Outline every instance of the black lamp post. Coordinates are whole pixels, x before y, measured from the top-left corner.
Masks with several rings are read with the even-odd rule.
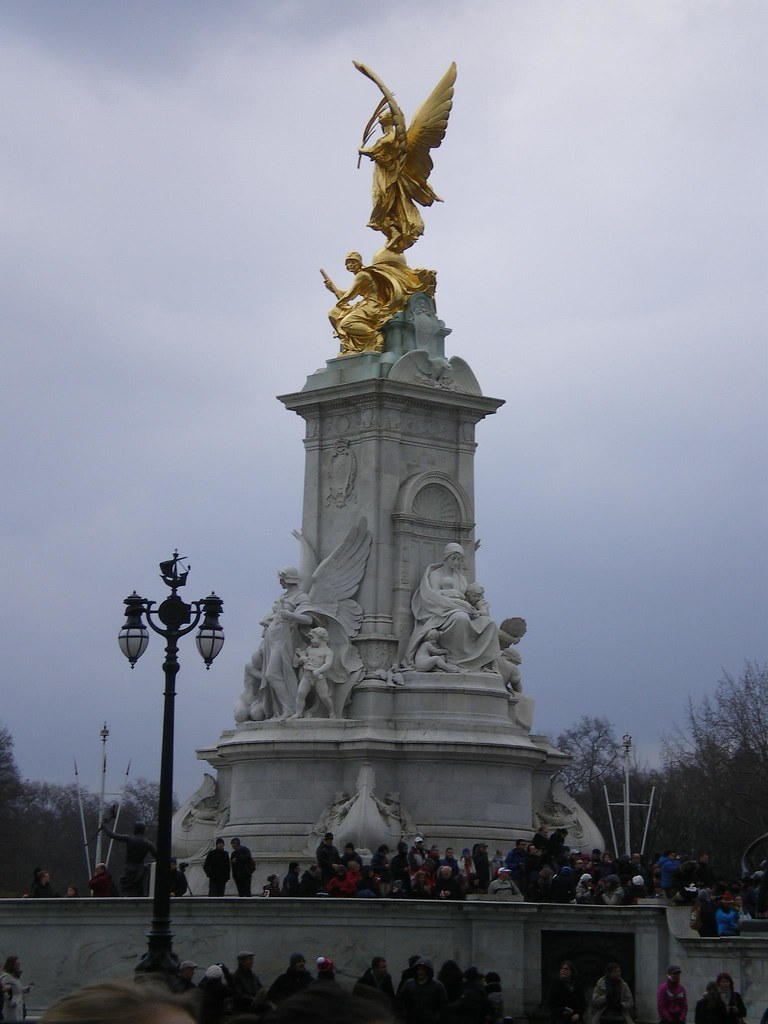
[[[153,631],[166,638],[164,711],[158,811],[157,856],[151,928],[147,934],[148,950],[136,968],[137,972],[177,973],[178,959],[171,948],[173,935],[170,929],[170,872],[173,784],[174,716],[175,681],[179,669],[178,640],[195,629],[202,619],[202,623],[196,637],[197,647],[208,669],[223,646],[224,634],[218,620],[224,605],[214,593],[204,599],[187,604],[176,593],[185,584],[189,569],[179,573],[180,556],[175,550],[173,558],[160,563],[161,577],[172,592],[155,610],[155,602],[144,599],[135,592],[125,599],[126,620],[118,636],[120,648],[133,667],[148,645],[149,633],[144,623],[144,618]]]

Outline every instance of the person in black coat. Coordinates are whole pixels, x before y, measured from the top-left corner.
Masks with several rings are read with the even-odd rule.
[[[402,1016],[407,1024],[428,1024],[440,1020],[448,1004],[446,991],[442,984],[434,979],[431,961],[422,957],[416,964],[416,975],[405,983],[398,996]]]
[[[221,1024],[228,1012],[228,1005],[231,994],[231,975],[224,964],[213,964],[206,971],[198,987],[200,995],[200,1020],[206,1024]]]
[[[232,849],[231,856],[231,873],[240,897],[248,897],[252,896],[251,887],[251,881],[255,868],[250,849],[242,844],[239,838],[235,837],[230,843]]]
[[[229,1003],[229,1009],[231,1013],[243,1012],[258,1015],[263,1014],[269,1008],[266,990],[253,970],[254,954],[249,951],[242,951],[237,956],[238,966],[230,979],[231,993]]]
[[[203,870],[208,880],[208,897],[224,897],[226,886],[231,876],[231,867],[230,858],[225,849],[225,843],[223,838],[217,838],[213,849],[208,852],[203,864]]]
[[[321,878],[321,872],[319,866],[315,864],[309,867],[302,875],[299,885],[298,895],[302,897],[307,897],[316,896],[323,886]]]
[[[436,979],[445,987],[449,1003],[454,1003],[459,999],[463,991],[464,983],[464,973],[455,960],[449,959],[444,962],[441,966]]]
[[[449,1005],[446,1015],[448,1020],[454,1020],[463,1024],[485,1024],[486,1020],[492,1015],[493,1009],[485,991],[485,977],[474,967],[470,967],[464,973],[464,984],[462,992],[458,1000],[453,1004]]]
[[[715,982],[708,982],[704,997],[695,1004],[695,1024],[727,1024],[728,1018],[727,1008],[720,996],[720,992]]]
[[[407,889],[410,883],[410,871],[408,863],[408,844],[402,841],[399,842],[396,855],[392,857],[389,866],[393,882],[396,881],[401,881]]]
[[[181,897],[187,893],[189,886],[184,871],[180,870],[178,866],[177,858],[172,857],[170,861],[170,871],[168,881],[170,896]]]
[[[274,981],[268,991],[268,999],[273,1003],[278,1004],[302,991],[313,982],[312,976],[306,968],[306,963],[304,955],[300,953],[294,953],[290,956],[288,969]]]
[[[338,851],[333,843],[333,833],[327,832],[317,848],[316,853],[317,864],[320,868],[322,884],[324,885],[335,875],[336,869],[341,863],[341,858]]]
[[[357,995],[370,998],[371,994],[378,998],[389,1011],[393,1011],[395,1007],[395,992],[391,976],[388,972],[388,966],[385,956],[374,956],[370,968],[359,978],[354,987],[353,992]]]
[[[740,993],[735,991],[732,977],[725,971],[717,975],[716,981],[720,994],[721,1000],[726,1009],[727,1019],[734,1024],[744,1024],[747,1013],[745,1005]]]
[[[574,965],[569,961],[563,961],[560,965],[557,978],[552,983],[549,993],[549,1005],[552,1024],[578,1024],[583,1020],[586,1007],[586,1001],[584,993],[578,979]]]
[[[472,859],[474,866],[474,872],[477,876],[480,889],[486,893],[491,880],[490,865],[487,850],[487,845],[484,843],[476,843],[472,848]]]
[[[447,864],[439,868],[433,891],[433,897],[437,899],[446,900],[465,900],[465,892],[461,881],[458,875],[453,876],[451,867]]]
[[[299,876],[299,862],[289,862],[288,871],[283,880],[280,895],[294,897],[298,896],[300,883]]]
[[[552,902],[559,903],[570,903],[575,897],[575,891],[578,881],[578,877],[574,871],[567,865],[563,865],[559,869],[557,873],[552,880],[551,893]]]

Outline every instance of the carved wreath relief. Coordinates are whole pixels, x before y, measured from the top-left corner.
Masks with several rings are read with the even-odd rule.
[[[329,474],[329,483],[326,498],[326,506],[333,506],[337,508],[343,508],[349,502],[356,503],[354,488],[357,469],[357,460],[355,454],[348,441],[339,440],[336,444],[331,459]]]

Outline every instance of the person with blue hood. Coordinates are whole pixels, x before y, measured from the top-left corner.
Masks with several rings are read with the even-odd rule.
[[[551,892],[552,894],[552,902],[561,903],[569,903],[575,899],[575,891],[578,879],[576,874],[569,865],[565,864],[559,868],[557,873],[552,880]]]
[[[438,1024],[448,1001],[446,990],[440,982],[434,979],[433,965],[429,959],[420,957],[415,966],[415,977],[406,982],[399,994],[400,1009],[406,1024]]]

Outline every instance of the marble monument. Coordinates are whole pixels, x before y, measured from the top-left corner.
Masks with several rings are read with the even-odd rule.
[[[451,66],[408,126],[392,94],[370,69],[355,65],[382,93],[358,152],[375,164],[370,227],[384,234],[385,244],[366,265],[357,251],[345,258],[354,282],[344,291],[322,270],[325,284],[338,300],[328,315],[339,350],[296,391],[279,397],[285,408],[305,421],[305,475],[301,530],[295,532],[298,564],[276,569],[279,594],[257,629],[230,727],[199,755],[214,771],[175,816],[174,852],[198,866],[217,835],[242,838],[263,870],[284,870],[289,860],[308,861],[325,830],[367,852],[420,834],[439,844],[462,848],[480,840],[504,850],[543,823],[568,827],[571,846],[590,848],[603,842],[588,816],[551,779],[567,759],[533,731],[534,700],[523,690],[518,645],[527,631],[525,619],[507,614],[498,625],[475,573],[474,459],[476,427],[505,403],[484,394],[468,362],[444,351],[450,330],[435,312],[436,272],[408,267],[404,254],[424,232],[420,207],[440,199],[427,182],[433,167],[430,153],[445,138],[457,69]],[[382,135],[369,146],[376,123]]]

